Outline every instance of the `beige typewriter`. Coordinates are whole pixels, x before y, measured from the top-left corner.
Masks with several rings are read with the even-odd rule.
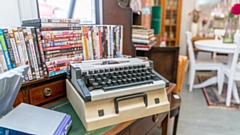
[[[167,80],[153,70],[151,61],[144,60],[137,58],[114,58],[116,59],[86,61],[81,63],[71,64],[70,75],[69,79],[67,81],[67,97],[84,125],[87,131],[119,123],[126,121],[164,112],[169,111],[170,104],[167,98],[166,88],[170,84]]]

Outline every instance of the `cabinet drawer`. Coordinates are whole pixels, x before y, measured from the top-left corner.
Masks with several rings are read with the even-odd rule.
[[[66,95],[66,84],[65,80],[59,80],[57,81],[48,83],[34,87],[30,88],[29,91],[29,98],[30,104],[34,105],[38,105],[54,99],[61,97]]]
[[[21,103],[23,102],[23,94],[21,90],[20,90],[17,96],[13,105],[13,107],[15,107]]]
[[[148,134],[155,126],[156,128],[159,123],[160,125],[160,123],[163,119],[166,114],[164,113],[159,114],[150,116],[149,116],[143,119],[140,119],[142,120],[133,126],[132,127],[130,130],[130,134],[133,135],[143,135]]]

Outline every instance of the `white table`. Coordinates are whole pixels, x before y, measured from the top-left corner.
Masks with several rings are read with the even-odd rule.
[[[197,40],[199,41],[195,41],[194,44],[197,49],[199,49],[212,52],[220,53],[224,53],[228,54],[228,65],[230,65],[232,60],[233,54],[236,47],[236,44],[234,43],[224,43],[220,40]],[[210,85],[213,84],[217,83],[217,77],[215,76],[199,84],[194,85],[193,88],[202,88]]]
[[[222,53],[233,54],[236,47],[236,44],[234,43],[224,43],[220,40],[197,40],[199,41],[195,41],[194,44],[196,48],[203,50],[214,52]]]

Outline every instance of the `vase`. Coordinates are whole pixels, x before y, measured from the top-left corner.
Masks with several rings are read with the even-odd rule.
[[[227,24],[225,29],[225,33],[223,37],[223,43],[234,43],[234,37],[235,31],[234,18],[228,18]]]

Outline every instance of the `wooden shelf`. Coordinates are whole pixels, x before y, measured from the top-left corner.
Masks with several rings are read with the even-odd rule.
[[[162,22],[161,36],[166,38],[167,40],[165,41],[170,42],[170,45],[171,47],[173,43],[174,45],[172,46],[177,46],[179,45],[180,23],[181,16],[182,0],[159,0],[160,4],[162,7]],[[169,36],[169,35],[174,35],[174,36],[174,38],[169,38],[173,36]]]
[[[177,24],[165,24],[165,28],[167,26],[177,26]]]

